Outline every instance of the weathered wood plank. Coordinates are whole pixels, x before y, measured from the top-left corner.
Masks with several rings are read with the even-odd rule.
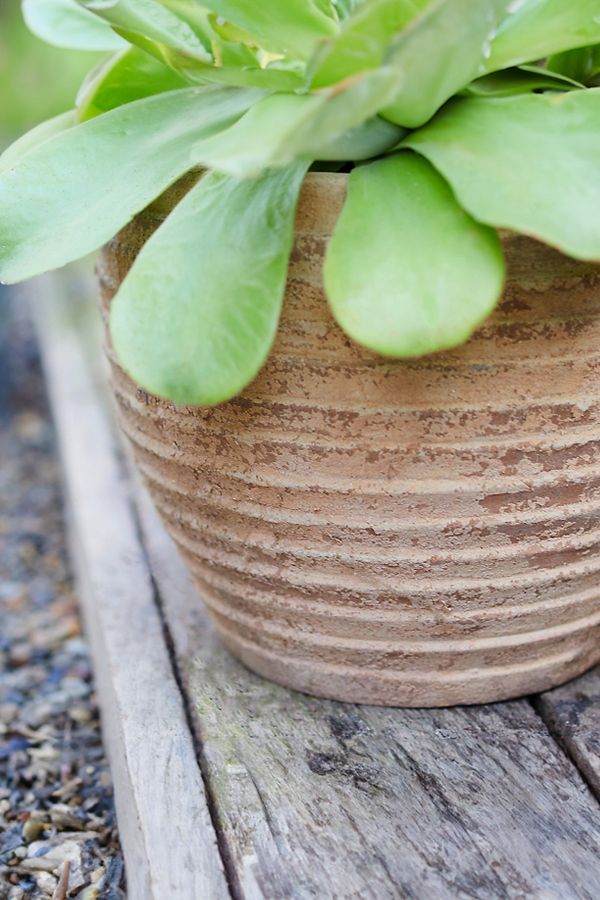
[[[563,744],[596,795],[600,800],[600,666],[586,675],[564,686],[545,693],[535,700],[535,704],[538,711],[558,740]]]
[[[136,529],[109,422],[92,379],[79,334],[64,299],[62,281],[48,277],[35,285],[32,301],[63,462],[76,567],[103,714],[103,724],[114,777],[118,822],[127,864],[128,896],[133,900],[192,900],[230,897],[180,692],[171,666],[147,564]]]
[[[147,498],[140,503],[145,538],[204,754],[204,767],[241,897],[340,898],[507,898],[538,897],[583,900],[600,896],[600,824],[596,802],[576,771],[527,701],[451,710],[390,710],[314,700],[270,684],[247,672],[227,654],[214,636],[193,586]]]
[[[199,739],[202,766],[235,896],[242,898],[428,898],[554,898],[584,900],[600,896],[600,828],[596,801],[575,768],[527,701],[452,710],[390,710],[317,701],[272,685],[250,674],[232,659],[216,639],[194,588],[147,498],[141,495],[139,506],[145,541]],[[70,450],[63,450],[69,471],[76,470],[75,511],[89,507],[88,492],[92,493],[98,521],[81,516],[76,528],[86,536],[85,560],[94,559],[94,579],[88,592],[88,614],[96,643],[108,613],[90,606],[90,592],[109,577],[116,579],[132,561],[140,571],[133,583],[127,574],[127,611],[118,596],[105,602],[120,615],[121,634],[113,637],[125,658],[140,660],[130,677],[139,692],[147,681],[159,699],[163,648],[155,659],[155,633],[139,648],[137,623],[139,596],[129,596],[134,588],[147,598],[147,575],[138,544],[132,543],[124,558],[120,534],[134,531],[100,399],[88,378],[81,407],[82,359],[71,339],[55,361],[78,417],[58,424]],[[118,781],[136,783],[140,793],[121,791],[120,811],[131,844],[127,859],[142,858],[148,845],[143,833],[150,827],[154,847],[173,805],[164,792],[151,803],[129,770],[132,758],[119,752],[132,723],[120,722],[119,698],[132,693],[104,660],[101,689],[116,732],[111,738]],[[172,715],[167,706],[156,716],[157,703],[133,714],[138,743],[141,728],[148,748]],[[163,889],[142,896],[217,898],[223,894],[190,881],[185,894]],[[186,776],[194,769],[190,763],[175,787],[197,796],[198,786]],[[193,847],[195,835],[178,833],[180,854]],[[112,525],[106,523],[116,495],[119,514]],[[148,782],[161,775],[146,762]],[[99,437],[99,458],[92,446]],[[109,653],[103,644],[95,656]],[[170,838],[164,844],[173,853]]]

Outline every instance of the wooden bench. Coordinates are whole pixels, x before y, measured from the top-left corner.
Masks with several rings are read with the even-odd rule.
[[[578,681],[544,695],[491,706],[420,711],[353,706],[313,699],[262,681],[233,660],[216,639],[195,589],[122,451],[99,372],[97,347],[87,325],[92,301],[76,303],[65,295],[89,292],[57,277],[42,279],[32,288],[35,314],[63,463],[74,561],[96,670],[106,738],[114,774],[119,827],[126,857],[130,900],[219,900],[223,898],[419,898],[573,898],[600,898],[600,673],[594,671]]]

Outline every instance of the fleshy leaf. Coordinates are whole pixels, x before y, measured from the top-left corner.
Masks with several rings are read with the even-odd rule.
[[[501,23],[491,45],[491,51],[486,63],[487,71],[493,71],[526,62],[532,62],[563,51],[600,42],[600,0],[513,0],[508,7],[508,13]]]
[[[254,177],[267,167],[286,166],[296,159],[356,159],[376,155],[395,146],[403,132],[391,123],[373,117],[376,110],[391,94],[388,72],[377,70],[346,86],[345,90],[335,89],[311,95],[277,94],[265,98],[246,114],[232,128],[197,146],[198,161],[207,167],[238,177]]]
[[[284,70],[275,66],[262,68],[255,53],[243,45],[230,43],[221,39],[211,26],[212,17],[206,10],[171,0],[163,5],[157,0],[80,0],[87,8],[108,21],[122,37],[177,73],[189,83],[213,83],[243,87],[258,87],[268,90],[293,90],[302,86],[303,80],[297,72]]]
[[[542,90],[566,91],[585,86],[567,76],[534,67],[525,66],[511,68],[483,76],[470,83],[464,90],[464,94],[479,96],[508,96]]]
[[[587,84],[591,83],[600,73],[600,44],[571,50],[551,56],[547,63],[548,70]]]
[[[0,281],[18,281],[60,266],[93,251],[107,241],[136,214],[194,165],[193,148],[200,140],[229,125],[262,96],[262,92],[212,88],[187,88],[130,103],[53,137],[26,154],[20,162],[0,174]]]
[[[195,65],[188,67],[178,65],[176,69],[186,76],[189,82],[201,84],[213,83],[241,87],[256,87],[268,91],[294,91],[302,86],[302,79],[295,71],[288,71],[274,66],[263,68],[255,65],[246,67],[231,65]]]
[[[28,132],[8,147],[0,156],[0,174],[14,167],[22,160],[25,155],[57,135],[73,127],[77,123],[75,110],[70,110],[40,124]]]
[[[207,50],[211,50],[211,44],[213,37],[212,29],[210,23],[210,13],[202,6],[194,0],[159,0],[159,2],[171,12],[184,21],[195,33],[200,39]]]
[[[339,19],[344,20],[350,15],[359,3],[363,2],[363,0],[332,0],[332,5],[334,6]]]
[[[412,129],[423,124],[453,95],[480,74],[494,34],[508,0],[434,0],[393,43],[386,57],[386,63],[398,73],[398,93],[396,99],[381,113],[393,122]]]
[[[429,159],[450,183],[459,201],[478,220],[499,227],[505,227],[534,236],[577,258],[596,260],[600,255],[600,88],[557,94],[535,94],[501,98],[467,98],[454,100],[427,126],[409,136],[405,143]]]
[[[255,377],[268,355],[275,336],[285,289],[289,254],[292,246],[295,210],[306,166],[299,163],[287,169],[265,172],[259,179],[242,181],[210,172],[189,192],[143,248],[114,301],[111,316],[111,331],[116,353],[131,376],[147,390],[181,404],[212,405],[234,397]]]
[[[331,4],[325,0],[243,0],[207,0],[205,6],[222,18],[252,35],[260,46],[275,53],[283,53],[305,60],[311,56],[318,41],[335,33],[338,27],[333,16]]]
[[[311,62],[312,77],[311,82],[312,87],[320,87],[341,81],[359,72],[375,68],[382,64],[385,54],[394,38],[416,17],[431,0],[366,0],[357,6],[345,22],[341,31],[318,49],[315,60]]]
[[[82,8],[76,0],[23,0],[22,5],[23,15],[28,28],[38,37],[52,45],[67,49],[98,51],[108,51],[121,49],[126,46],[125,41],[113,32],[109,25],[99,19],[90,12]]]
[[[79,121],[84,121],[130,102],[161,93],[190,86],[185,79],[167,66],[137,47],[132,47],[102,62],[87,78],[78,95],[77,101]]]
[[[456,202],[448,185],[428,162],[412,153],[403,152],[355,169],[350,173],[347,199],[328,247],[324,269],[325,288],[334,316],[342,328],[355,341],[385,356],[410,358],[460,345],[493,309],[502,291],[504,264],[500,242],[494,231],[474,221]]]
[[[106,20],[120,34],[135,44],[136,37],[140,37],[139,45],[149,51],[161,49],[165,59],[169,57],[171,51],[191,60],[196,59],[206,63],[212,62],[212,57],[199,36],[188,24],[156,0],[79,0],[82,6]]]

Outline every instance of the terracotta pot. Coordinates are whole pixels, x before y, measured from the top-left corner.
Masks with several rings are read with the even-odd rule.
[[[333,321],[321,288],[321,261],[345,195],[345,175],[309,175],[301,198],[285,307],[277,342],[268,364],[242,396],[217,408],[178,408],[137,388],[110,356],[121,421],[160,512],[186,560],[225,644],[252,670],[302,691],[343,700],[403,706],[431,706],[492,701],[544,690],[572,678],[600,660],[600,266],[576,262],[524,236],[503,236],[509,271],[506,293],[496,313],[464,347],[417,361],[392,363],[350,342]],[[106,306],[140,248],[187,185],[181,185],[139,217],[104,249],[99,278]]]

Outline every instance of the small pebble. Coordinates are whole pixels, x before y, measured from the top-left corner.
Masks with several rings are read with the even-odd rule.
[[[70,718],[75,721],[83,724],[89,722],[93,717],[93,712],[89,708],[81,706],[76,706],[71,708],[69,712]]]
[[[100,896],[100,889],[95,885],[90,885],[77,895],[76,900],[97,900]]]
[[[83,824],[82,819],[72,814],[68,807],[62,806],[55,806],[49,810],[50,819],[53,825],[59,830],[80,830]]]
[[[4,703],[0,705],[0,721],[4,727],[11,724],[18,714],[19,710],[19,706],[14,703]]]
[[[43,895],[51,897],[56,889],[58,882],[57,878],[49,872],[43,871],[35,874],[35,882],[39,891],[43,892]]]
[[[7,895],[8,900],[23,900],[26,896],[25,892],[23,888],[19,886],[13,886],[9,891]]]
[[[30,843],[37,840],[43,833],[45,829],[44,823],[34,818],[30,818],[23,827],[23,836],[27,843]]]

